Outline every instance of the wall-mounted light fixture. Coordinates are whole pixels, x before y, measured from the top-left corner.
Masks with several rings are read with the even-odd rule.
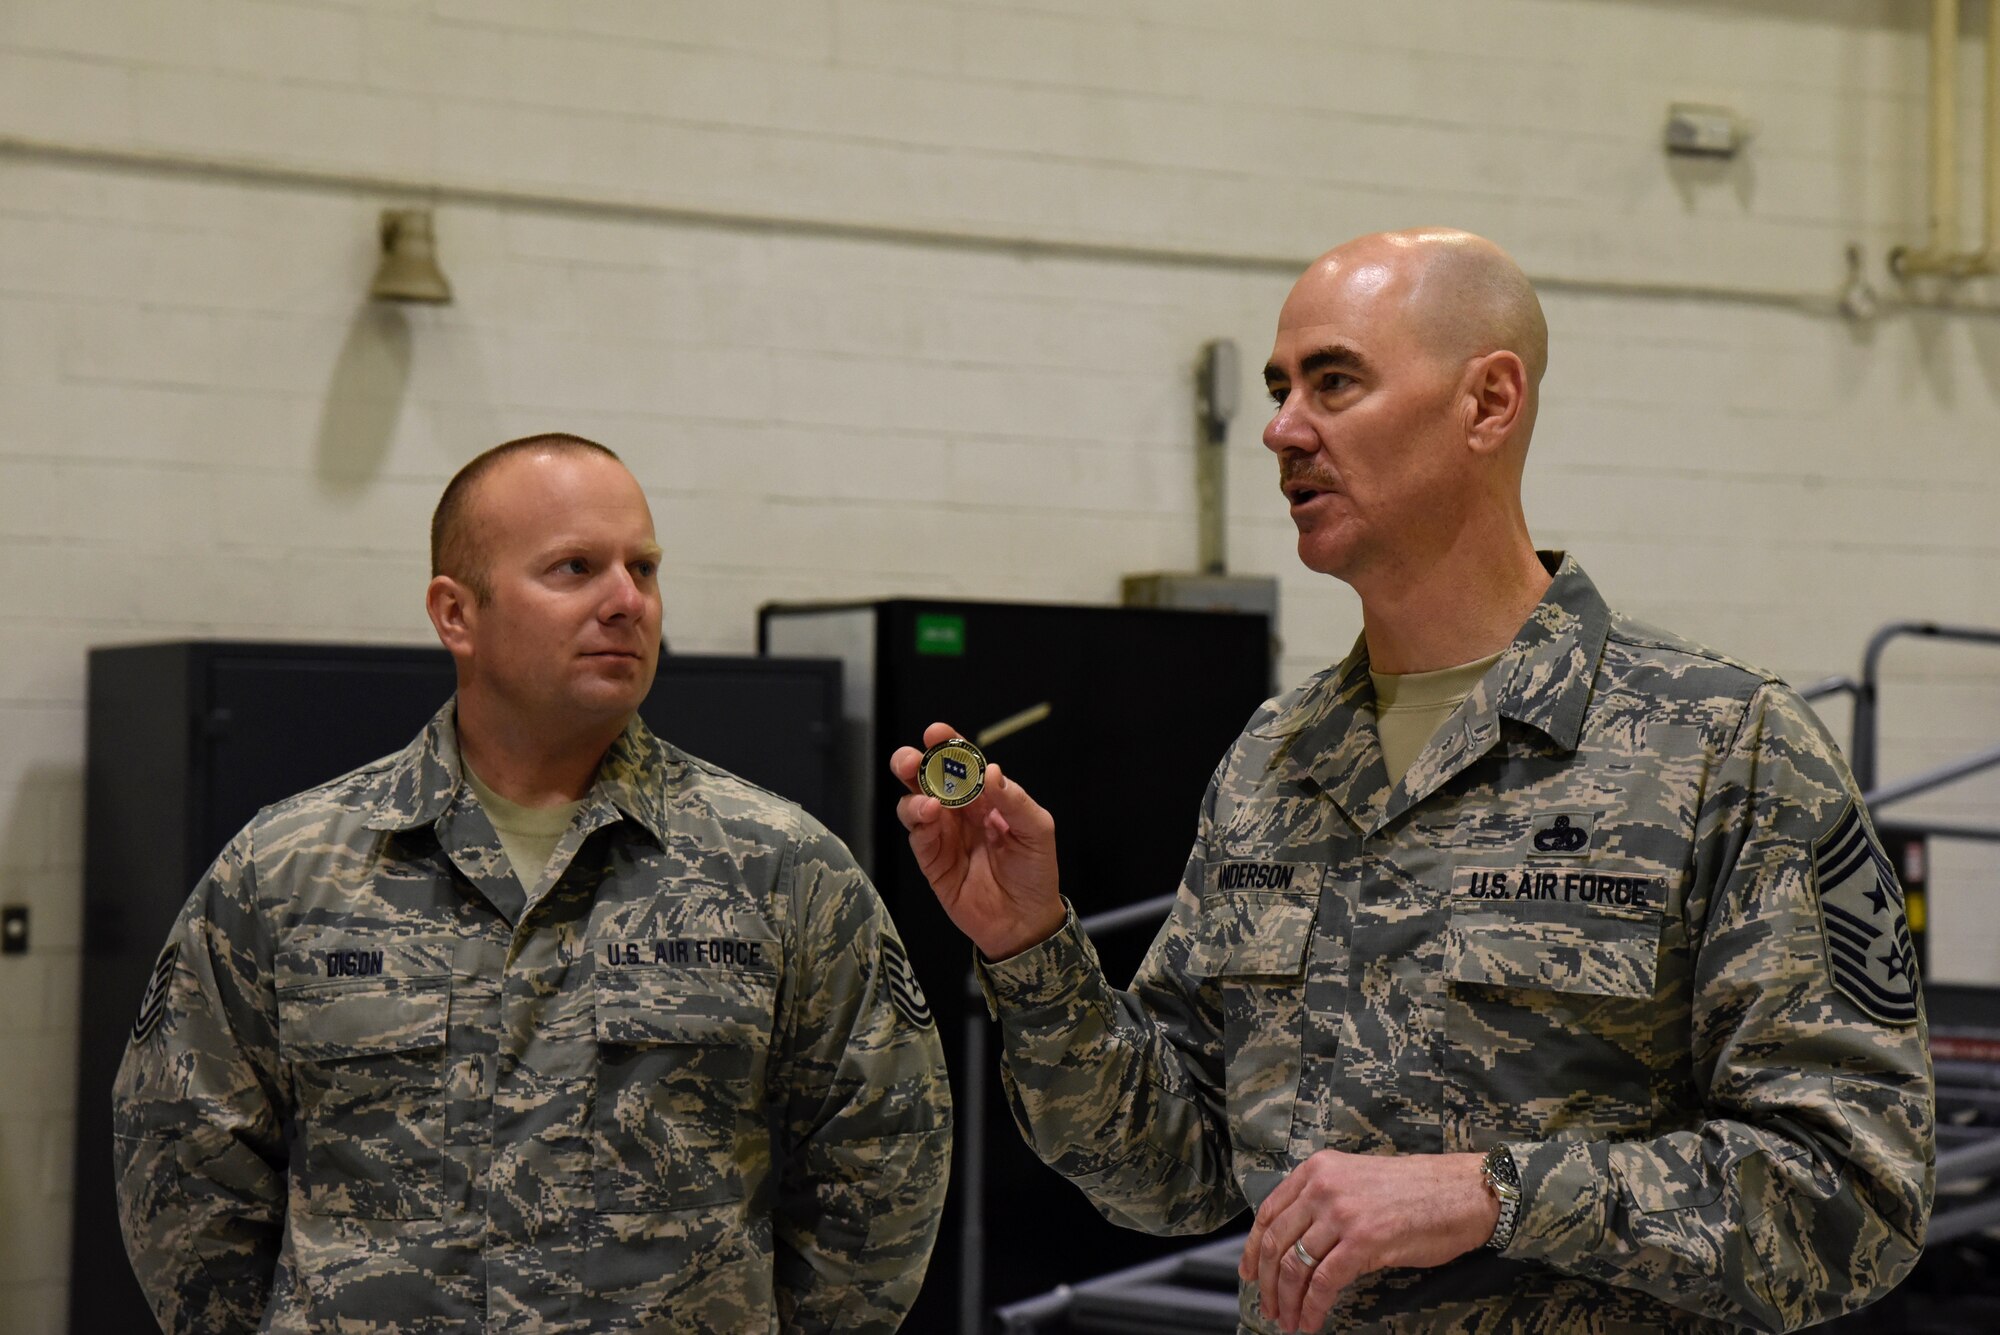
[[[1670,154],[1727,159],[1736,157],[1748,136],[1748,130],[1741,118],[1729,107],[1675,102],[1669,106],[1663,145]]]
[[[453,299],[450,284],[437,265],[432,216],[430,209],[385,209],[381,215],[379,228],[383,255],[370,288],[370,298],[397,302],[448,303]]]

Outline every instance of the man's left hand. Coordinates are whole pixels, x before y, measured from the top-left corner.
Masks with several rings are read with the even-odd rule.
[[[1358,1155],[1321,1149],[1288,1175],[1261,1205],[1238,1268],[1241,1279],[1259,1284],[1262,1315],[1286,1330],[1318,1331],[1343,1290],[1362,1276],[1385,1267],[1431,1267],[1445,1263],[1484,1244],[1492,1236],[1500,1206],[1481,1175],[1481,1154]],[[1308,1267],[1294,1249],[1300,1242],[1317,1263]]]

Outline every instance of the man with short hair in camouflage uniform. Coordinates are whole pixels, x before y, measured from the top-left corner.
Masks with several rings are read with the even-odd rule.
[[[886,910],[844,847],[802,809],[658,740],[635,715],[654,678],[660,639],[659,553],[644,492],[608,449],[573,437],[545,435],[497,447],[463,469],[438,505],[427,608],[458,669],[458,692],[406,750],[262,811],[233,841],[193,893],[163,953],[117,1081],[115,1120],[121,1218],[136,1272],[165,1331],[198,1335],[226,1332],[893,1331],[916,1296],[938,1225],[949,1160],[950,1101],[935,1027]]]
[[[1349,658],[1259,709],[1214,774],[1176,904],[1128,991],[1113,990],[1058,892],[1052,818],[994,767],[980,801],[955,812],[913,791],[899,806],[915,855],[948,912],[977,946],[1016,1117],[1034,1149],[1116,1221],[1159,1232],[1201,1232],[1258,1207],[1240,1269],[1242,1329],[1585,1332],[1797,1327],[1860,1306],[1898,1282],[1920,1250],[1934,1185],[1933,1085],[1901,894],[1834,743],[1798,696],[1774,677],[1610,611],[1575,561],[1531,545],[1519,489],[1547,346],[1540,306],[1521,271],[1493,245],[1460,232],[1366,236],[1315,261],[1286,300],[1266,377],[1277,410],[1263,437],[1278,458],[1305,565],[1345,580],[1360,594],[1365,631]],[[919,752],[900,748],[891,769],[910,783]]]

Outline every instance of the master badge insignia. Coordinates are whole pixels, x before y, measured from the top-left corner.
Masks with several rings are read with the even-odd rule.
[[[1918,1013],[1915,952],[1907,924],[1902,890],[1892,867],[1856,807],[1851,801],[1831,829],[1814,843],[1814,873],[1825,926],[1832,977],[1837,988],[1867,1014],[1890,1025],[1913,1023]]]
[[[1532,838],[1533,849],[1539,854],[1550,855],[1578,855],[1590,846],[1592,831],[1590,816],[1583,813],[1562,813],[1554,815],[1553,820],[1546,823],[1538,820]]]

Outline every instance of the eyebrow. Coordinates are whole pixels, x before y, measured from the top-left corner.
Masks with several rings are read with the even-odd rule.
[[[549,543],[538,552],[537,560],[544,562],[550,561],[586,550],[592,544],[582,539],[571,538]],[[633,558],[649,560],[657,564],[663,559],[663,550],[657,542],[649,542],[635,552]]]
[[[1301,358],[1300,371],[1302,376],[1308,376],[1324,370],[1333,369],[1352,371],[1363,371],[1369,368],[1369,363],[1359,352],[1344,344],[1333,344],[1315,350]],[[1287,374],[1274,363],[1268,363],[1264,371],[1266,383],[1287,379]]]

